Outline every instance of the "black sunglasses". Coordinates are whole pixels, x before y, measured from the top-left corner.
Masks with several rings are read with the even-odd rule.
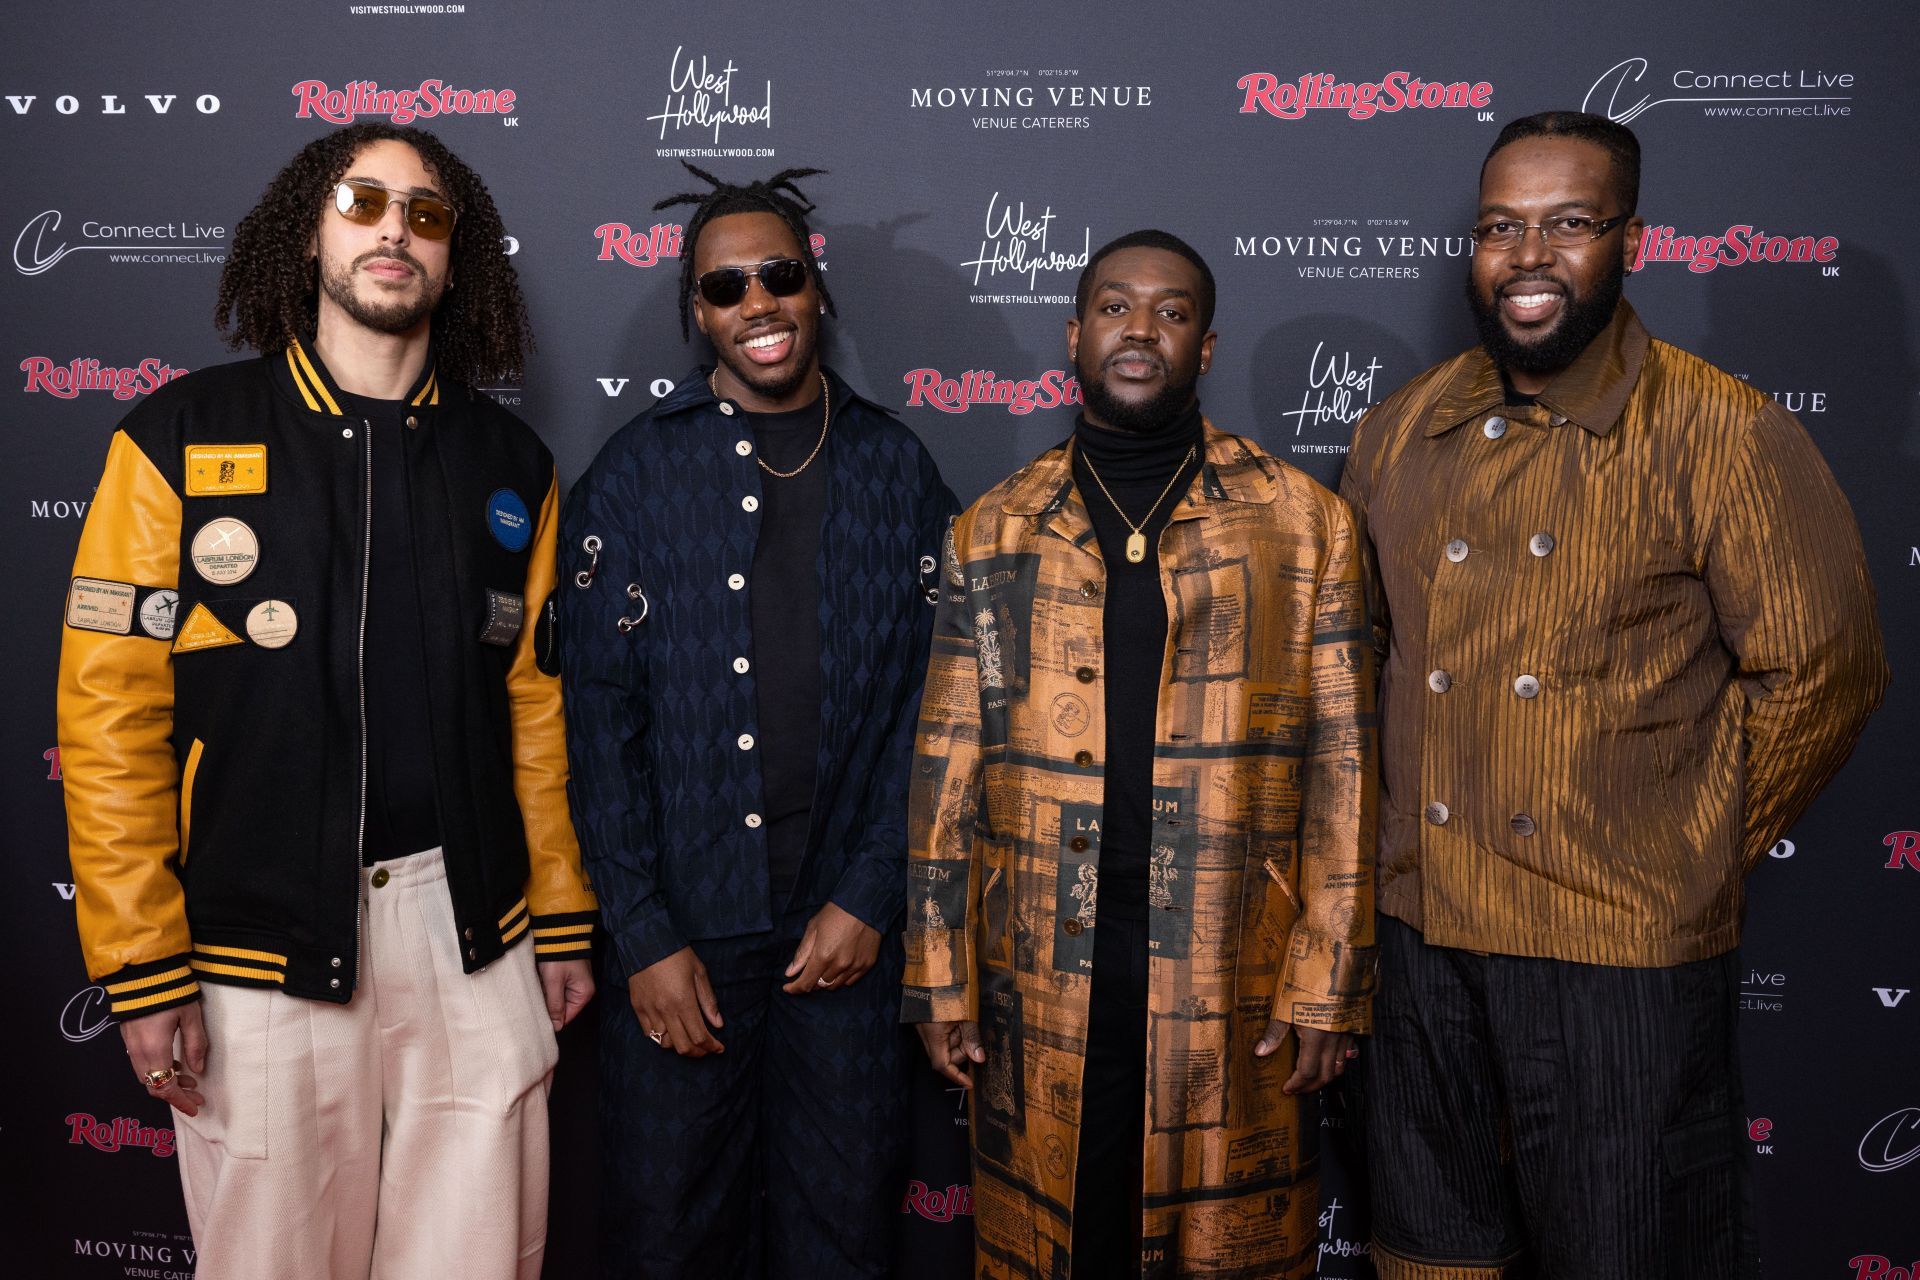
[[[763,288],[771,295],[777,297],[791,296],[802,291],[808,283],[808,268],[802,260],[794,258],[777,258],[762,262],[755,268],[725,267],[706,272],[698,277],[699,292],[708,304],[723,308],[735,306],[746,296],[749,279],[758,278]]]

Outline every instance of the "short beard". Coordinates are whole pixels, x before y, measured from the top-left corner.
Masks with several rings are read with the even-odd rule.
[[[328,297],[355,322],[380,333],[401,334],[411,331],[437,308],[446,289],[445,280],[435,283],[418,261],[403,252],[368,254],[345,266],[323,260],[320,270],[320,282]],[[382,303],[365,301],[353,288],[353,275],[360,265],[374,258],[387,258],[404,262],[416,271],[423,287],[410,299]]]
[[[1560,321],[1538,340],[1527,342],[1514,339],[1501,321],[1497,294],[1490,306],[1482,299],[1469,273],[1466,292],[1484,348],[1500,369],[1535,375],[1551,375],[1569,367],[1611,321],[1623,295],[1625,264],[1616,256],[1609,256],[1609,269],[1588,294],[1568,294]]]
[[[1169,379],[1158,393],[1143,402],[1127,401],[1113,395],[1099,379],[1097,370],[1090,373],[1076,360],[1076,369],[1084,407],[1092,418],[1114,430],[1132,434],[1149,434],[1163,427],[1185,411],[1193,399],[1196,377],[1179,384]]]
[[[738,348],[723,351],[716,343],[715,350],[716,358],[727,368],[734,378],[768,400],[779,401],[795,393],[813,374],[811,367],[817,346],[817,333],[807,334],[795,329],[795,358],[792,363],[792,372],[771,374],[738,354]]]

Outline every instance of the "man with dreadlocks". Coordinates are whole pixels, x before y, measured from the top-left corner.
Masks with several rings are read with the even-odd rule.
[[[956,505],[928,454],[909,430],[819,364],[818,325],[833,306],[813,255],[799,168],[741,187],[693,169],[712,189],[655,206],[697,205],[685,235],[680,308],[711,342],[716,358],[613,436],[569,497],[563,521],[559,657],[568,698],[575,814],[609,938],[603,982],[625,987],[631,1008],[604,1005],[605,1261],[608,1275],[656,1277],[878,1277],[886,1273],[905,1121],[905,1058],[895,1022],[906,889],[906,799],[915,717],[933,613],[927,593],[942,532]]]
[[[530,1278],[539,1274],[546,1226],[547,1082],[556,1059],[555,1035],[593,991],[586,951],[595,915],[569,819],[559,680],[541,666],[527,612],[553,590],[557,504],[553,459],[529,428],[469,384],[518,375],[527,344],[525,313],[493,202],[479,179],[428,132],[364,123],[315,139],[280,173],[237,229],[215,315],[232,342],[262,356],[197,372],[152,394],[115,433],[75,562],[61,656],[58,713],[79,927],[90,975],[107,989],[136,1076],[178,1112],[180,1167],[202,1280],[280,1276]]]

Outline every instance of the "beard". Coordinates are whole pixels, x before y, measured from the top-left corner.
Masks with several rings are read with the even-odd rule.
[[[809,330],[796,325],[794,335],[794,348],[784,371],[772,370],[756,364],[745,358],[737,344],[729,344],[725,347],[715,344],[715,356],[737,380],[768,400],[782,400],[796,392],[812,375],[811,368],[817,348],[817,329]]]
[[[394,253],[370,253],[345,266],[334,261],[321,261],[320,283],[329,298],[354,321],[370,329],[387,334],[402,334],[413,329],[436,309],[447,287],[445,278],[435,282],[414,258],[402,251]],[[359,266],[376,258],[385,258],[406,263],[417,272],[422,286],[411,295],[395,297],[389,300],[369,300],[356,293],[353,277]]]
[[[1184,382],[1175,381],[1177,376],[1170,364],[1156,353],[1168,375],[1160,390],[1144,401],[1129,401],[1111,393],[1099,376],[1103,369],[1089,371],[1079,359],[1075,362],[1084,408],[1095,418],[1114,430],[1134,434],[1147,434],[1163,427],[1186,410],[1193,398],[1197,375],[1188,377]]]
[[[1475,287],[1469,270],[1467,295],[1484,348],[1500,369],[1547,376],[1567,368],[1610,323],[1623,294],[1625,264],[1616,256],[1609,255],[1607,271],[1588,293],[1567,292],[1563,312],[1557,323],[1537,338],[1521,341],[1510,334],[1500,315],[1497,294],[1490,305]]]

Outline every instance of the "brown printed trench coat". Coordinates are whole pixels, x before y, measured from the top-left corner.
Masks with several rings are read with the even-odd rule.
[[[1162,536],[1158,552],[1169,619],[1155,741],[1143,1250],[1147,1277],[1293,1277],[1310,1275],[1316,1258],[1317,1142],[1282,1085],[1293,1068],[1295,1038],[1267,1060],[1252,1053],[1271,1015],[1327,1030],[1367,1031],[1373,971],[1374,677],[1353,524],[1343,503],[1304,475],[1208,424],[1205,462]],[[913,775],[905,1020],[978,1020],[988,1057],[974,1072],[971,1121],[979,1276],[1065,1278],[1098,889],[1103,743],[1103,560],[1063,445],[996,487],[956,520],[949,540]]]

